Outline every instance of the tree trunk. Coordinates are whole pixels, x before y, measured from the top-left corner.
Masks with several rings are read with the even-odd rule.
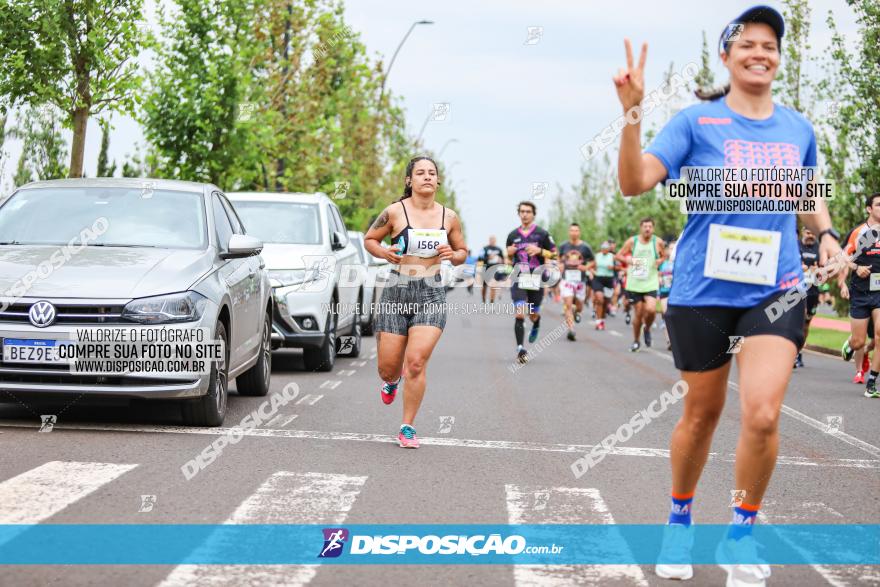
[[[83,166],[84,150],[89,112],[88,108],[81,107],[74,110],[73,123],[73,132],[69,176],[71,178],[80,178],[83,174]]]

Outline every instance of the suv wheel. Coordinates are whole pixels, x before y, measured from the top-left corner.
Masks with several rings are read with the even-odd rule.
[[[353,338],[352,344],[342,348],[340,343],[337,343],[339,355],[350,358],[356,358],[359,356],[361,348],[361,326],[359,321],[355,321],[350,333],[349,336]]]
[[[305,348],[303,356],[305,369],[308,371],[318,371],[327,372],[332,371],[335,361],[336,352],[337,324],[338,320],[336,312],[332,308],[335,308],[336,302],[334,298],[331,305],[331,310],[328,314],[326,321],[325,337],[322,345],[317,348]]]
[[[271,348],[271,314],[267,312],[264,317],[263,330],[261,334],[261,343],[257,362],[249,369],[237,377],[236,381],[239,394],[245,396],[256,396],[261,397],[267,395],[270,386],[272,353]]]
[[[199,398],[188,400],[182,405],[182,415],[184,424],[190,426],[208,426],[212,427],[222,425],[227,410],[228,388],[228,358],[229,354],[228,339],[225,327],[222,322],[218,322],[216,328],[215,341],[221,342],[224,350],[224,355],[220,360],[213,363],[210,375],[208,390],[207,394]]]

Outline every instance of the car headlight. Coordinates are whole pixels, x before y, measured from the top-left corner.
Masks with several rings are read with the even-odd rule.
[[[207,299],[202,295],[192,291],[138,299],[129,302],[123,310],[122,315],[123,319],[145,324],[162,324],[198,321],[207,303]]]
[[[316,269],[298,269],[294,270],[272,270],[268,272],[269,281],[272,287],[288,286],[302,284],[306,282],[313,281],[320,277],[320,272]]]

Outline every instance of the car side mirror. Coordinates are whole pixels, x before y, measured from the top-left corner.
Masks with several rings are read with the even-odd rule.
[[[331,248],[334,250],[339,250],[344,248],[348,244],[348,240],[347,236],[343,233],[338,231],[333,231],[331,239]]]
[[[259,239],[250,235],[234,234],[230,238],[227,246],[227,250],[220,253],[220,259],[230,259],[243,258],[256,255],[260,253],[263,247],[263,242]]]

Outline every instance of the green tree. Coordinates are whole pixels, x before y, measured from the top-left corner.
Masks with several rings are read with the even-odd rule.
[[[4,147],[6,137],[7,111],[1,102],[0,105],[0,177],[3,177],[8,159],[8,155]],[[5,189],[0,185],[0,197],[5,196]]]
[[[177,0],[178,9],[172,17],[160,17],[164,28],[158,69],[152,74],[143,115],[144,130],[152,152],[150,163],[165,177],[215,182],[229,190],[250,190],[324,192],[334,197],[350,227],[365,229],[375,213],[399,194],[405,163],[417,150],[405,133],[400,112],[389,93],[379,99],[383,66],[368,59],[365,47],[343,19],[343,6],[336,0],[252,0],[234,4],[217,0]],[[443,187],[437,197],[455,200],[449,183]]]
[[[702,37],[701,65],[697,75],[694,80],[695,88],[707,90],[714,86],[715,80],[711,65],[711,54],[708,45],[706,31],[702,30]]]
[[[109,123],[103,122],[101,123],[102,135],[101,145],[98,158],[97,165],[96,177],[113,177],[115,173],[116,167],[115,160],[111,165],[108,160],[109,140],[110,128]]]
[[[22,152],[14,180],[17,187],[32,180],[45,180],[66,177],[68,171],[65,162],[67,158],[67,147],[61,131],[60,117],[54,108],[47,106],[36,108],[29,108],[20,113],[20,119],[10,131],[9,135],[22,141]]]
[[[157,47],[158,66],[149,77],[149,92],[145,101],[142,117],[145,135],[152,148],[153,164],[161,176],[169,178],[211,182],[229,188],[235,188],[238,162],[254,156],[254,145],[249,143],[243,125],[253,116],[255,125],[265,123],[247,102],[247,90],[251,74],[248,64],[254,57],[256,46],[250,34],[255,3],[250,1],[230,2],[219,0],[177,0],[172,14],[167,14],[165,5],[160,5],[158,12],[164,39]],[[263,132],[271,133],[273,128],[263,125]]]
[[[810,29],[810,23],[811,11],[807,0],[783,0],[783,13],[786,24],[785,40],[782,44],[781,66],[773,90],[775,97],[788,107],[805,114],[809,111],[808,97],[809,91],[809,82],[803,74],[804,66],[813,60],[809,57],[810,46],[808,40]]]
[[[855,11],[858,28],[858,39],[853,45],[856,49],[851,52],[844,37],[837,29],[833,14],[829,12],[827,21],[833,35],[829,62],[826,63],[826,74],[819,85],[828,106],[822,119],[822,127],[818,139],[820,151],[824,156],[827,176],[834,182],[836,193],[830,207],[836,224],[847,230],[865,219],[864,196],[880,190],[880,8],[873,0],[847,0],[847,4]]]
[[[136,91],[140,83],[137,65],[133,59],[140,51],[144,43],[144,36],[136,25],[143,17],[143,0],[0,0],[0,95],[8,98],[13,106],[22,103],[33,105],[51,104],[64,114],[64,125],[73,131],[69,168],[70,177],[81,177],[87,124],[90,117],[106,111],[133,112]]]

